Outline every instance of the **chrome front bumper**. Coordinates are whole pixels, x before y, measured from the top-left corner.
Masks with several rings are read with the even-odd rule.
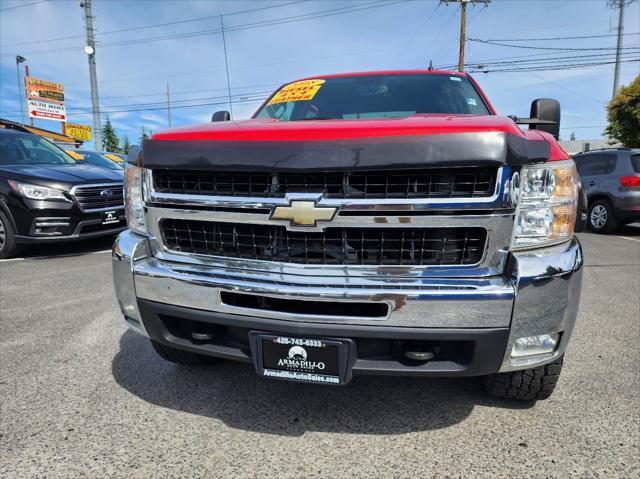
[[[146,334],[137,300],[141,300],[233,316],[241,323],[243,319],[258,316],[283,324],[313,327],[315,332],[324,325],[329,329],[337,324],[374,328],[378,331],[423,328],[477,331],[482,329],[509,328],[510,333],[500,371],[520,369],[551,362],[564,353],[576,319],[582,275],[582,251],[577,239],[554,247],[513,253],[508,258],[504,275],[476,278],[403,277],[402,271],[382,271],[378,274],[351,276],[347,270],[340,276],[313,276],[307,271],[286,269],[265,271],[240,268],[238,262],[233,260],[213,265],[188,264],[161,260],[152,255],[148,240],[126,230],[120,235],[113,248],[114,281],[119,304],[128,325],[137,332]],[[223,291],[290,299],[339,302],[384,302],[390,306],[387,317],[328,317],[246,309],[224,303],[220,295]],[[516,338],[561,331],[561,341],[555,353],[515,360],[509,357]]]

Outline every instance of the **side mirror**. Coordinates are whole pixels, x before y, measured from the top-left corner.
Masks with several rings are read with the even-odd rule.
[[[231,120],[231,116],[229,112],[227,111],[216,111],[212,116],[211,121],[214,122],[225,121],[229,121]]]
[[[531,103],[530,118],[521,118],[513,116],[509,116],[518,124],[525,124],[530,125],[530,129],[534,129],[544,131],[549,133],[557,139],[559,138],[560,124],[560,105],[558,101],[553,99],[536,99]]]
[[[551,99],[536,99],[531,103],[530,118],[540,120],[540,123],[532,123],[530,128],[548,132],[558,139],[560,130],[560,120],[561,116],[560,109],[560,104],[557,100]]]

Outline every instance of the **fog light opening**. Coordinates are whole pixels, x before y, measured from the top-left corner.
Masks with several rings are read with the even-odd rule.
[[[512,349],[511,356],[513,358],[517,358],[543,354],[553,353],[556,349],[559,343],[560,333],[550,333],[552,334],[547,334],[518,338],[515,342]]]

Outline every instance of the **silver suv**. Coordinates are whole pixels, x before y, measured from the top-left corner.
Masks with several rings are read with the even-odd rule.
[[[606,233],[614,231],[619,225],[640,221],[640,149],[619,148],[615,149],[596,150],[574,156],[574,160],[586,191],[589,207],[588,224],[591,230],[597,233]]]

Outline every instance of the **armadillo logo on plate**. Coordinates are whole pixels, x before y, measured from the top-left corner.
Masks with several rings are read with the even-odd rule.
[[[324,370],[326,366],[324,362],[308,361],[307,358],[308,355],[306,350],[300,346],[292,346],[289,350],[286,358],[281,358],[278,362],[278,366],[293,370],[312,372],[316,370]]]
[[[313,79],[294,82],[286,85],[276,93],[268,103],[269,105],[293,101],[307,101],[313,99],[317,93],[325,82],[323,79]]]
[[[307,358],[307,353],[305,349],[300,346],[293,346],[293,347],[289,349],[288,355],[289,359],[300,360],[306,360]]]

